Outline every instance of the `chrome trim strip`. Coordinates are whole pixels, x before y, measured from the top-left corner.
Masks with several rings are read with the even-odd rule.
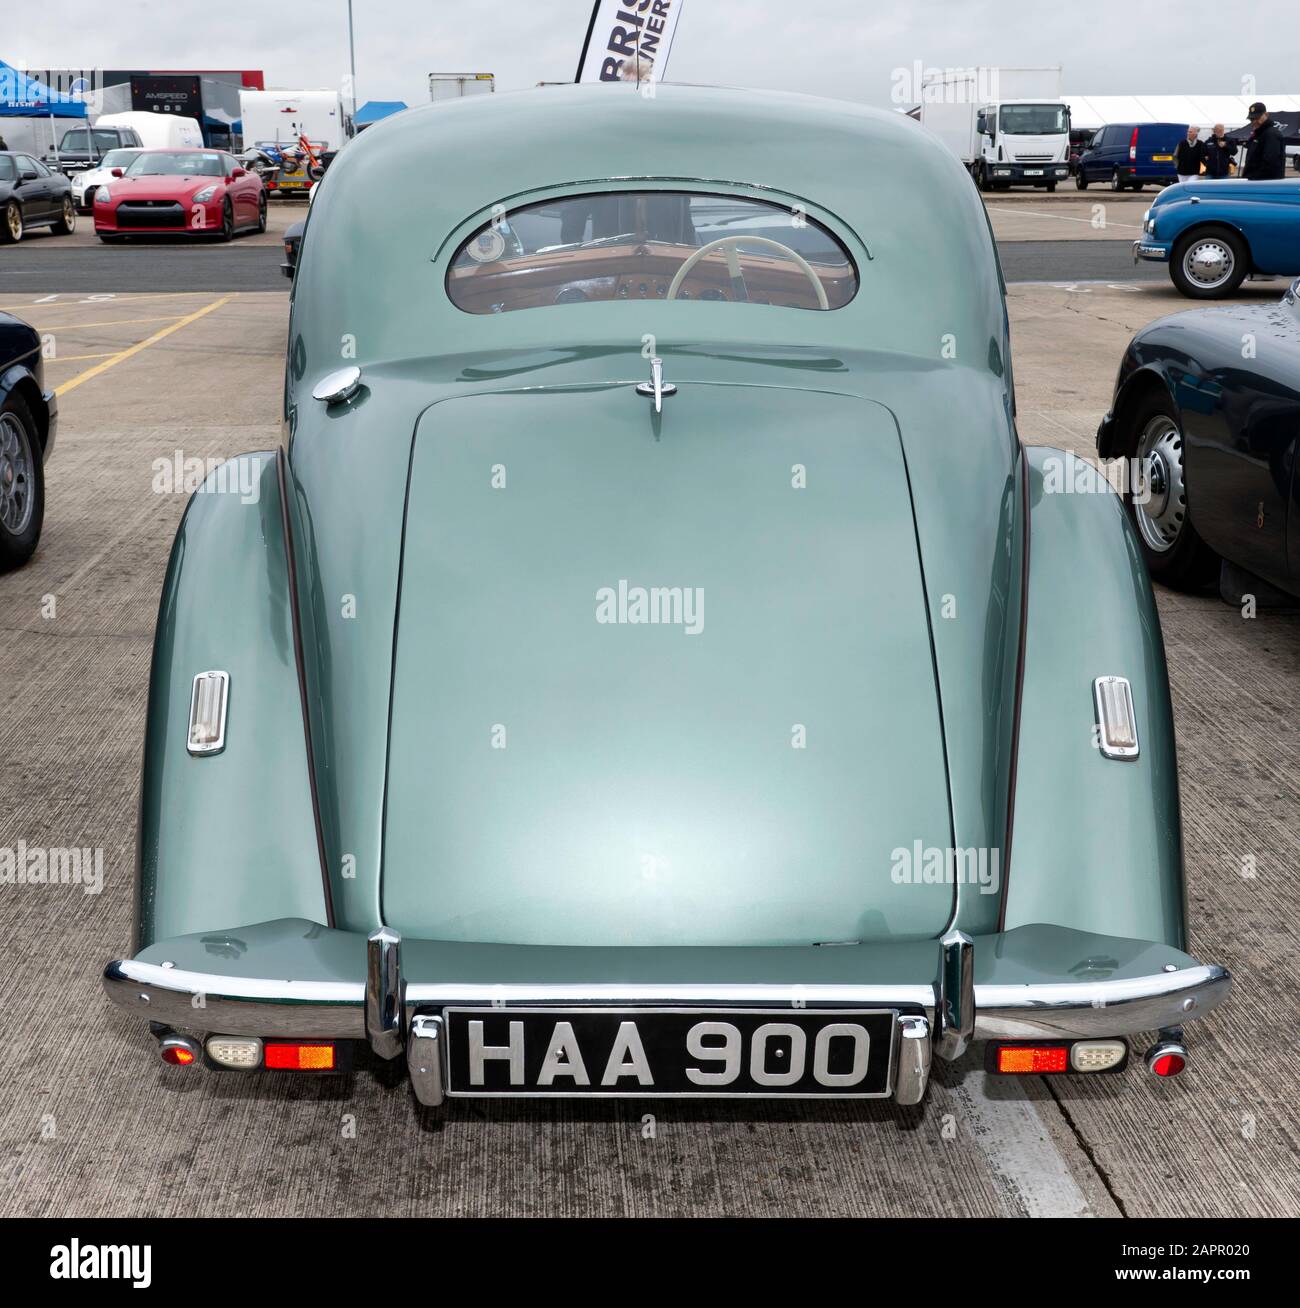
[[[110,1000],[143,1018],[191,1029],[229,1034],[327,1036],[365,1040],[365,983],[246,978],[185,971],[132,960],[117,960],[106,967],[102,983]],[[1108,1037],[1175,1026],[1203,1016],[1226,999],[1232,982],[1227,970],[1218,965],[1199,965],[1176,972],[1113,980],[1032,984],[976,983],[973,1038]],[[474,1003],[579,1005],[588,1003],[753,1005],[770,1007],[820,1005],[915,1008],[934,1020],[934,985],[638,984],[634,983],[471,985],[446,982],[405,985],[405,1011]]]
[[[368,1042],[377,1056],[387,1060],[395,1059],[402,1053],[404,1045],[404,1008],[402,998],[403,988],[400,965],[400,933],[388,927],[381,927],[369,935],[367,949],[367,977],[365,997],[365,1025]]]
[[[977,1018],[977,1007],[974,982],[974,949],[972,937],[954,928],[940,939],[940,962],[936,1009],[937,1037],[934,1051],[938,1056],[950,1061],[961,1057],[973,1037]]]

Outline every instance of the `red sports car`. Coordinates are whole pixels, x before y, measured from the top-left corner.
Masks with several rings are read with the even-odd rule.
[[[142,151],[125,170],[113,169],[114,181],[96,190],[93,208],[95,232],[106,243],[130,236],[168,233],[207,236],[229,241],[239,230],[267,230],[267,200],[260,177],[242,168],[230,154],[215,150],[193,148]]]

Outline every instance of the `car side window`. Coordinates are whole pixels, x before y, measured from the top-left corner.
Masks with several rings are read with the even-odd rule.
[[[20,180],[25,181],[36,180],[39,176],[35,160],[22,155],[19,159],[19,172]]]
[[[43,177],[48,177],[52,175],[50,169],[43,164],[40,160],[33,160],[39,175]]]
[[[13,159],[7,156],[0,156],[0,181],[12,181],[15,177],[15,169]]]

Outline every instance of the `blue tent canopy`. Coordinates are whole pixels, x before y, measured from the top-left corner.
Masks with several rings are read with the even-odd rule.
[[[85,104],[75,97],[58,92],[0,60],[0,116],[86,118],[87,112]]]
[[[369,101],[358,110],[354,118],[354,127],[359,128],[371,125],[393,114],[409,108],[407,104],[401,101]]]

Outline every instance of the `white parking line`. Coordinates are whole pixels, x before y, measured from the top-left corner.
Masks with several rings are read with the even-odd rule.
[[[1041,211],[1028,211],[1015,206],[1002,206],[986,205],[991,212],[1014,214],[1024,214],[1052,218],[1063,221],[1071,221],[1093,226],[1093,218],[1081,218]],[[1112,227],[1125,228],[1136,231],[1141,230],[1141,224],[1135,224],[1107,221],[1100,230],[1106,230]]]
[[[1056,1147],[1033,1102],[1023,1097],[1023,1091],[1004,1080],[993,1080],[980,1070],[971,1072],[948,1092],[960,1107],[959,1126],[968,1130],[987,1160],[997,1184],[1012,1211],[1031,1217],[1074,1217],[1098,1215],[1074,1179],[1064,1158]]]

